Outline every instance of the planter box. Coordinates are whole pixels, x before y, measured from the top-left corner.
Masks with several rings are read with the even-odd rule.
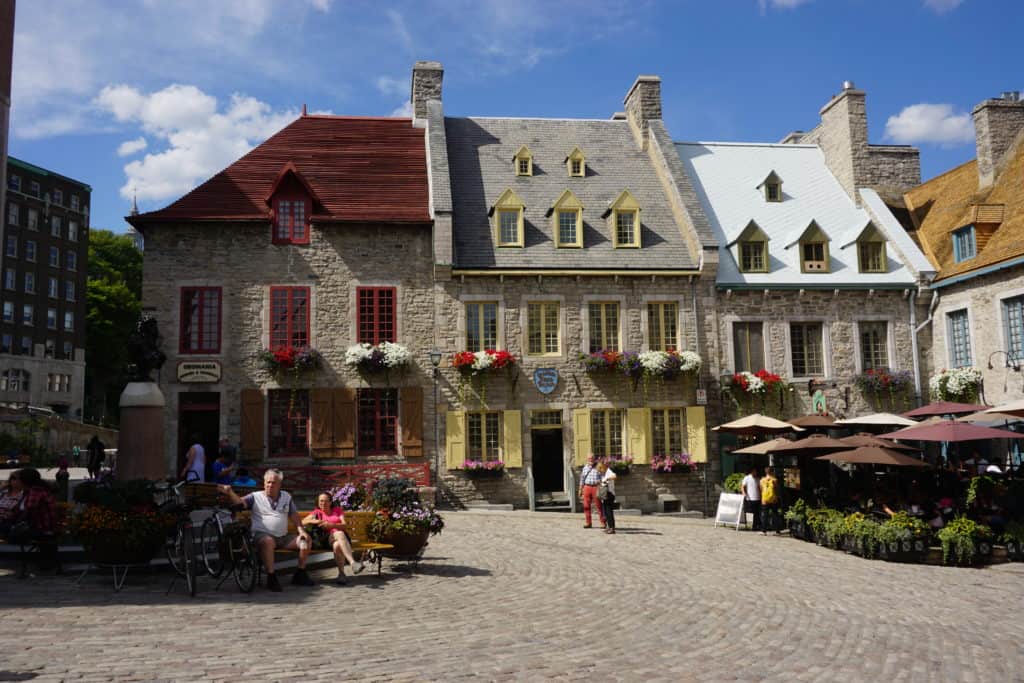
[[[1007,557],[1009,561],[1024,561],[1024,544],[1017,541],[1011,540],[1006,543]]]
[[[878,551],[878,558],[886,561],[912,563],[922,563],[926,561],[930,549],[927,540],[919,538],[917,539],[907,539],[879,544]]]
[[[503,469],[496,470],[478,469],[468,469],[463,472],[470,478],[501,478],[504,473]]]

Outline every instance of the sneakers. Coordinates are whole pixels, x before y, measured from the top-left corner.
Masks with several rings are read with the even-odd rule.
[[[347,580],[343,572],[344,571],[339,570],[339,574],[334,581],[335,584],[340,586],[343,585],[347,585]]]
[[[292,585],[307,586],[314,586],[315,582],[311,579],[305,569],[298,569],[293,576],[292,581]]]
[[[282,588],[275,573],[271,573],[267,575],[266,586],[269,591],[274,592],[282,592]]]
[[[362,561],[358,561],[352,564],[352,568],[353,574],[359,574],[364,570],[365,566]]]

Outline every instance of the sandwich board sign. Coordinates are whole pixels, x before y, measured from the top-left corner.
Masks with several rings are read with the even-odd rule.
[[[718,504],[714,526],[717,527],[720,523],[724,526],[729,525],[733,525],[738,531],[743,517],[743,494],[729,493],[722,492],[720,496]]]

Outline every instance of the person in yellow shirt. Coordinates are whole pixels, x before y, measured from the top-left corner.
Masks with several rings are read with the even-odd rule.
[[[760,480],[762,522],[761,529],[763,534],[767,534],[767,531],[772,530],[779,534],[779,508],[778,481],[770,467],[766,469],[765,474]]]

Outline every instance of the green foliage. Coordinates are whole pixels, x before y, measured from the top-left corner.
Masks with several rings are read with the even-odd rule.
[[[733,473],[725,479],[723,487],[726,492],[733,493],[741,493],[741,484],[745,475],[742,473]]]
[[[943,552],[943,563],[950,564],[950,558],[954,558],[957,564],[969,564],[973,561],[976,551],[976,542],[981,539],[990,538],[992,533],[989,527],[975,522],[965,517],[961,516],[955,519],[938,532],[938,537],[941,543]]]
[[[801,497],[787,510],[784,517],[786,521],[799,522],[806,522],[809,510],[809,506]]]
[[[371,495],[372,502],[374,509],[380,509],[393,510],[418,503],[419,497],[412,480],[407,478],[388,477],[379,479],[374,483]]]
[[[85,481],[75,487],[73,497],[76,503],[96,506],[109,509],[115,512],[124,513],[140,507],[152,506],[154,499],[154,482],[143,479],[126,481],[112,480],[99,481]]]
[[[991,498],[995,492],[996,484],[994,479],[986,475],[972,477],[968,489],[966,502],[969,507],[975,504],[979,498]]]
[[[86,345],[87,418],[98,421],[104,416],[108,416],[108,422],[116,422],[118,397],[126,381],[126,370],[128,362],[126,341],[138,321],[141,308],[142,256],[129,237],[104,230],[90,230],[88,279],[86,292],[87,308],[86,322],[88,331]]]
[[[881,525],[873,519],[867,518],[859,513],[847,517],[846,524],[850,530],[849,534],[854,540],[865,558],[875,557],[880,543],[880,533]]]
[[[885,542],[919,539],[928,537],[931,532],[930,528],[922,521],[904,512],[898,512],[881,525],[881,533]]]
[[[1020,521],[1015,521],[1007,524],[1005,531],[1000,539],[1004,542],[1015,541],[1019,544],[1024,544],[1024,522]]]

